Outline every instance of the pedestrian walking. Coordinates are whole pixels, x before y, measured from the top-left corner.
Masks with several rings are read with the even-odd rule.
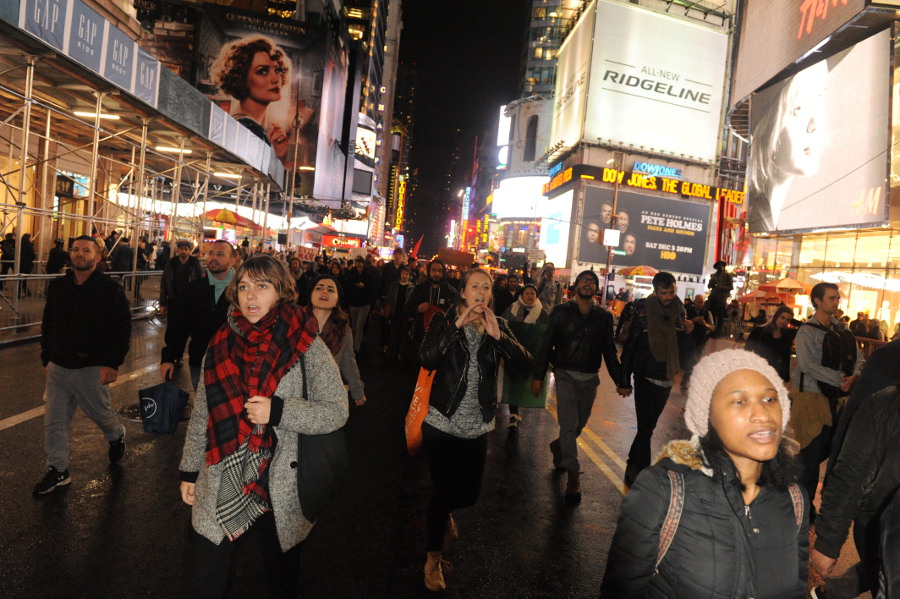
[[[679,339],[679,333],[693,333],[693,323],[685,318],[685,308],[676,294],[675,278],[670,272],[659,272],[652,278],[653,294],[636,301],[631,315],[627,338],[623,345],[621,357],[622,367],[622,376],[618,385],[619,389],[631,389],[633,376],[635,413],[637,420],[637,433],[630,449],[624,478],[625,486],[631,486],[640,471],[651,464],[651,439],[658,420],[667,402],[677,374],[681,370]]]
[[[864,361],[861,353],[856,350],[855,338],[847,331],[841,329],[835,316],[841,297],[839,289],[834,283],[819,283],[811,289],[810,296],[815,312],[811,318],[802,324],[795,336],[796,366],[791,375],[792,397],[793,401],[791,424],[796,439],[800,445],[800,458],[804,468],[799,481],[811,498],[815,497],[819,479],[821,463],[829,457],[830,447],[837,416],[838,401],[851,392],[861,371]],[[812,512],[809,520],[814,523],[816,515]]]
[[[36,252],[30,234],[23,234],[20,241],[21,246],[20,250],[19,271],[19,275],[27,275],[32,273],[34,269],[34,263],[36,259]],[[18,294],[20,298],[32,295],[27,284],[28,280],[23,277],[19,284],[19,290]]]
[[[164,315],[172,308],[177,310],[181,305],[184,290],[190,282],[202,276],[202,269],[198,258],[191,255],[192,246],[190,242],[185,240],[179,240],[176,245],[176,254],[175,258],[167,261],[161,280],[159,305],[160,313]]]
[[[400,266],[399,271],[399,279],[390,284],[385,298],[386,304],[387,322],[384,326],[389,330],[389,348],[399,359],[402,357],[404,345],[408,336],[414,317],[410,316],[404,309],[408,299],[414,287],[411,278],[411,271],[405,266]]]
[[[405,308],[406,313],[416,318],[413,324],[412,336],[414,340],[420,340],[424,334],[428,324],[433,316],[439,312],[446,312],[456,302],[457,292],[446,279],[446,269],[444,263],[437,258],[428,263],[427,272],[427,279],[414,287],[408,298]]]
[[[765,325],[756,327],[749,333],[745,346],[746,350],[759,354],[778,372],[780,377],[787,383],[790,378],[790,367],[793,349],[793,345],[798,329],[789,327],[794,321],[793,310],[786,306],[780,306],[772,317]]]
[[[98,425],[109,444],[108,457],[111,463],[118,463],[126,453],[125,430],[117,412],[111,407],[109,384],[118,380],[118,370],[128,353],[132,328],[130,307],[121,286],[97,269],[101,254],[97,243],[91,236],[83,235],[75,239],[69,251],[74,270],[50,282],[42,319],[41,360],[46,370],[44,437],[48,471],[32,492],[36,495],[45,495],[72,482],[68,468],[69,450],[69,429],[75,410],[79,408]]]
[[[69,261],[69,257],[68,253],[64,248],[64,242],[61,238],[54,241],[54,247],[50,249],[45,267],[46,274],[59,274],[67,265]]]
[[[806,598],[808,571],[808,499],[796,483],[796,466],[784,431],[790,415],[790,401],[786,387],[775,370],[761,356],[742,350],[722,350],[703,357],[695,368],[684,414],[686,426],[694,436],[690,441],[671,441],[664,449],[658,463],[642,471],[626,495],[609,554],[599,597],[613,599],[645,598],[690,599],[701,597],[780,599]]]
[[[543,308],[537,297],[536,287],[528,283],[522,290],[520,295],[501,315],[507,322],[510,329],[522,345],[534,356],[538,355],[547,330],[549,315]],[[520,407],[535,407],[544,408],[546,404],[548,377],[544,377],[544,386],[536,396],[531,393],[531,373],[517,373],[504,369],[502,402],[508,404],[509,414],[508,428],[512,431],[517,430],[521,420]]]
[[[813,567],[823,578],[829,577],[852,526],[854,542],[860,559],[859,567],[850,576],[844,575],[840,588],[826,581],[827,594],[819,593],[831,599],[854,597],[866,591],[877,592],[880,558],[879,535],[881,528],[881,514],[895,490],[900,486],[900,446],[895,437],[900,427],[900,393],[897,386],[897,364],[900,359],[900,342],[892,342],[876,350],[863,369],[847,404],[853,411],[849,413],[841,438],[834,441],[841,445],[830,461],[823,488],[821,506],[815,523],[816,535],[815,546],[809,558]],[[843,414],[840,423],[845,424]]]
[[[487,451],[487,433],[493,430],[497,405],[497,381],[499,362],[503,359],[507,368],[525,371],[529,368],[531,356],[517,341],[504,321],[491,312],[491,277],[487,271],[477,268],[466,271],[461,280],[460,301],[446,313],[433,318],[419,351],[419,358],[423,368],[434,371],[428,413],[422,426],[423,444],[429,462],[432,485],[427,514],[427,559],[425,567],[425,586],[433,592],[446,588],[443,575],[442,562],[445,535],[452,539],[458,535],[452,516],[454,510],[475,505],[479,496]]]
[[[726,271],[727,263],[721,260],[714,263],[713,267],[716,271],[710,278],[708,284],[710,291],[708,295],[708,302],[710,305],[710,311],[713,315],[716,327],[713,336],[718,337],[723,335],[726,320],[728,316],[727,311],[728,298],[733,288],[733,277]]]
[[[298,545],[314,526],[301,512],[297,486],[298,434],[324,434],[339,429],[347,419],[346,395],[336,366],[326,345],[317,336],[318,326],[314,318],[292,303],[296,296],[295,285],[284,265],[268,255],[251,258],[238,268],[225,293],[233,308],[227,324],[214,335],[204,359],[204,384],[199,387],[187,432],[180,467],[180,490],[183,501],[192,507],[193,542],[190,586],[184,597],[223,597],[227,586],[229,565],[235,544],[251,526],[258,530],[266,583],[271,596],[297,596]]]
[[[310,285],[310,300],[305,310],[314,315],[318,322],[319,334],[330,350],[339,369],[351,397],[358,406],[364,405],[367,399],[353,348],[354,338],[348,315],[340,307],[340,297],[343,293],[343,289],[339,281],[330,275],[319,275]]]
[[[598,371],[603,361],[613,381],[622,381],[621,367],[614,342],[612,315],[594,300],[599,286],[599,278],[593,271],[587,270],[579,274],[575,281],[575,297],[552,310],[542,344],[534,362],[532,374],[532,392],[535,396],[541,391],[548,368],[552,365],[557,385],[557,409],[559,424],[559,437],[550,443],[554,468],[567,472],[566,499],[573,503],[581,500],[580,465],[578,458],[577,439],[589,420],[600,381]],[[630,385],[617,391],[626,398],[630,393]]]
[[[549,261],[543,267],[540,273],[538,280],[534,283],[538,293],[538,297],[541,301],[544,308],[548,313],[563,302],[563,289],[559,282],[555,280],[555,265]]]
[[[349,306],[350,326],[353,331],[354,338],[351,349],[358,354],[364,334],[371,306],[375,299],[376,285],[370,273],[366,271],[366,261],[359,255],[355,260],[352,268],[344,276],[345,291],[347,296],[347,302]]]
[[[210,341],[215,333],[226,321],[231,304],[225,292],[233,277],[237,256],[234,246],[226,240],[216,240],[207,254],[207,274],[189,283],[185,289],[181,309],[171,312],[167,321],[165,336],[165,345],[161,352],[160,375],[164,381],[170,380],[175,371],[175,364],[181,361],[186,344],[188,349],[190,375],[193,388],[198,389],[202,370],[202,361]]]

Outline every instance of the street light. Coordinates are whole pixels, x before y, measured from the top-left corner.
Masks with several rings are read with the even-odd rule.
[[[610,230],[617,230],[617,205],[620,183],[624,175],[624,152],[616,151],[613,156],[612,162],[614,162],[617,173],[615,182],[613,204],[610,225]],[[608,282],[603,284],[602,297],[606,299],[606,287],[608,283],[613,253],[613,245],[607,245],[607,257],[605,273],[605,280]]]

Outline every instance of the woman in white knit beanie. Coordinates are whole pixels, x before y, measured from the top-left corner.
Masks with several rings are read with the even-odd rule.
[[[805,598],[808,572],[808,499],[795,481],[798,470],[794,460],[793,442],[783,436],[790,416],[790,399],[781,377],[761,356],[744,350],[722,350],[704,357],[695,367],[685,410],[685,423],[693,435],[691,441],[671,441],[664,449],[657,464],[642,471],[626,496],[610,552],[600,596],[619,599],[634,597],[665,597],[669,599],[703,597]]]

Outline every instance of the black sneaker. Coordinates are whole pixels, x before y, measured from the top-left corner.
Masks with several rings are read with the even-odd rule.
[[[117,463],[122,459],[125,453],[126,449],[124,434],[119,440],[108,443],[110,445],[108,454],[110,463]]]
[[[71,478],[67,469],[62,472],[57,471],[54,467],[49,467],[47,472],[40,482],[36,484],[33,490],[33,495],[43,495],[51,493],[59,487],[67,485],[71,483]]]
[[[561,448],[559,438],[550,443],[550,448],[553,460],[553,465],[556,471],[559,472],[563,471],[564,469],[561,465],[562,457],[561,452]]]

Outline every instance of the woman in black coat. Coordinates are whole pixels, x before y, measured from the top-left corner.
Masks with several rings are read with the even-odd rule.
[[[763,599],[804,599],[807,595],[808,561],[808,500],[796,481],[796,467],[783,432],[790,417],[790,398],[778,374],[758,355],[742,350],[722,350],[706,356],[695,367],[685,410],[685,423],[694,436],[691,441],[673,441],[665,448],[659,463],[643,470],[626,496],[610,551],[600,598],[732,599],[737,597]],[[674,509],[680,496],[682,511]]]
[[[479,496],[487,452],[487,433],[493,430],[498,401],[497,377],[500,360],[505,360],[505,367],[518,371],[528,371],[532,357],[516,339],[504,321],[492,313],[492,282],[488,271],[475,267],[461,277],[458,303],[445,314],[437,314],[432,318],[419,351],[419,358],[423,368],[434,371],[427,414],[422,427],[423,445],[429,462],[432,486],[426,521],[427,535],[426,547],[425,586],[433,592],[445,589],[442,566],[442,553],[445,536],[456,537],[456,528],[451,515],[453,510],[474,505]]]
[[[780,306],[769,322],[762,326],[755,327],[750,333],[744,348],[763,357],[776,370],[783,381],[789,381],[792,348],[798,329],[788,326],[796,322],[793,318],[793,311],[788,306]]]

